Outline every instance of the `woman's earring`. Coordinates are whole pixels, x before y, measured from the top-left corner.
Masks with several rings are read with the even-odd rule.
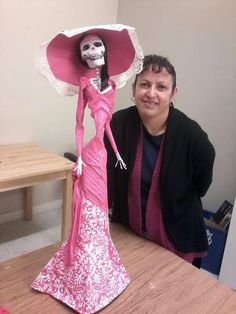
[[[133,103],[134,101],[134,97],[132,95],[131,100]]]

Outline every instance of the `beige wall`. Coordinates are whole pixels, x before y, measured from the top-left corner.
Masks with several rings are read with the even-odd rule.
[[[197,0],[148,0],[144,1],[130,0],[119,0],[117,22],[131,25],[135,27],[145,54],[152,53],[162,54],[169,57],[176,68],[179,92],[176,103],[176,107],[182,110],[198,122],[208,134],[216,149],[216,159],[214,173],[214,181],[207,195],[203,200],[204,207],[214,211],[226,199],[233,203],[236,189],[236,142],[235,138],[236,130],[236,98],[235,94],[236,80],[236,0],[230,0]],[[117,99],[117,108],[130,105],[130,84],[123,89],[119,91]]]
[[[46,80],[36,72],[34,64],[34,57],[40,43],[48,40],[59,31],[82,26],[91,25],[115,23],[117,14],[117,0],[95,0],[91,1],[77,0],[0,0],[0,129],[0,144],[7,144],[21,142],[35,142],[50,150],[61,154],[66,151],[74,149],[74,130],[76,97],[62,97],[50,86]],[[57,184],[41,185],[34,190],[34,205],[39,206],[44,203],[51,202],[61,198],[61,186]],[[18,193],[9,192],[0,194],[0,214],[6,211],[22,209],[22,196]],[[94,131],[90,123],[88,114],[86,118],[87,131],[86,138]]]

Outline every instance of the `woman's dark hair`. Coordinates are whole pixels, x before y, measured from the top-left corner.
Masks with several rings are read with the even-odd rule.
[[[109,85],[108,83],[109,77],[108,69],[107,56],[107,51],[105,43],[103,41],[104,48],[105,46],[105,51],[104,56],[105,64],[102,66],[101,71],[101,86],[100,91],[102,91],[106,89]],[[86,35],[81,38],[81,39],[77,44],[77,45],[76,49],[78,58],[80,63],[82,63],[85,67],[89,68],[87,63],[83,60],[81,55],[80,44]]]
[[[168,58],[158,55],[153,55],[146,55],[143,60],[143,67],[142,71],[138,74],[136,76],[134,83],[135,86],[136,84],[136,83],[138,75],[150,69],[154,72],[156,73],[160,73],[164,68],[172,77],[173,84],[172,88],[172,92],[175,89],[176,85],[176,74],[174,66],[172,65],[168,59]]]

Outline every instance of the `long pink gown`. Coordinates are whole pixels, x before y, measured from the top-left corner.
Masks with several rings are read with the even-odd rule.
[[[82,176],[78,176],[73,170],[73,223],[69,238],[59,249],[39,274],[31,286],[35,289],[48,294],[61,301],[80,313],[93,313],[100,310],[111,302],[126,288],[130,281],[129,277],[120,259],[110,236],[109,228],[107,194],[107,181],[106,164],[107,156],[103,141],[103,133],[104,127],[108,134],[115,152],[118,152],[111,133],[109,124],[113,108],[115,88],[114,83],[110,81],[112,88],[103,94],[94,88],[87,78],[81,78],[80,93],[77,112],[77,143],[79,156],[82,151],[82,160],[87,165],[83,167]],[[86,103],[91,110],[91,114],[94,119],[96,128],[96,134],[85,147],[81,150],[83,133],[83,114]]]

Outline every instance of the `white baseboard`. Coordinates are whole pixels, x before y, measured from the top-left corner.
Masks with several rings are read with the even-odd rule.
[[[62,208],[62,200],[57,200],[34,206],[33,207],[33,215],[38,214],[51,210],[58,209],[58,210]],[[8,213],[6,213],[0,214],[0,224],[12,221],[23,218],[24,212],[23,210],[19,210],[15,211],[12,211]]]

